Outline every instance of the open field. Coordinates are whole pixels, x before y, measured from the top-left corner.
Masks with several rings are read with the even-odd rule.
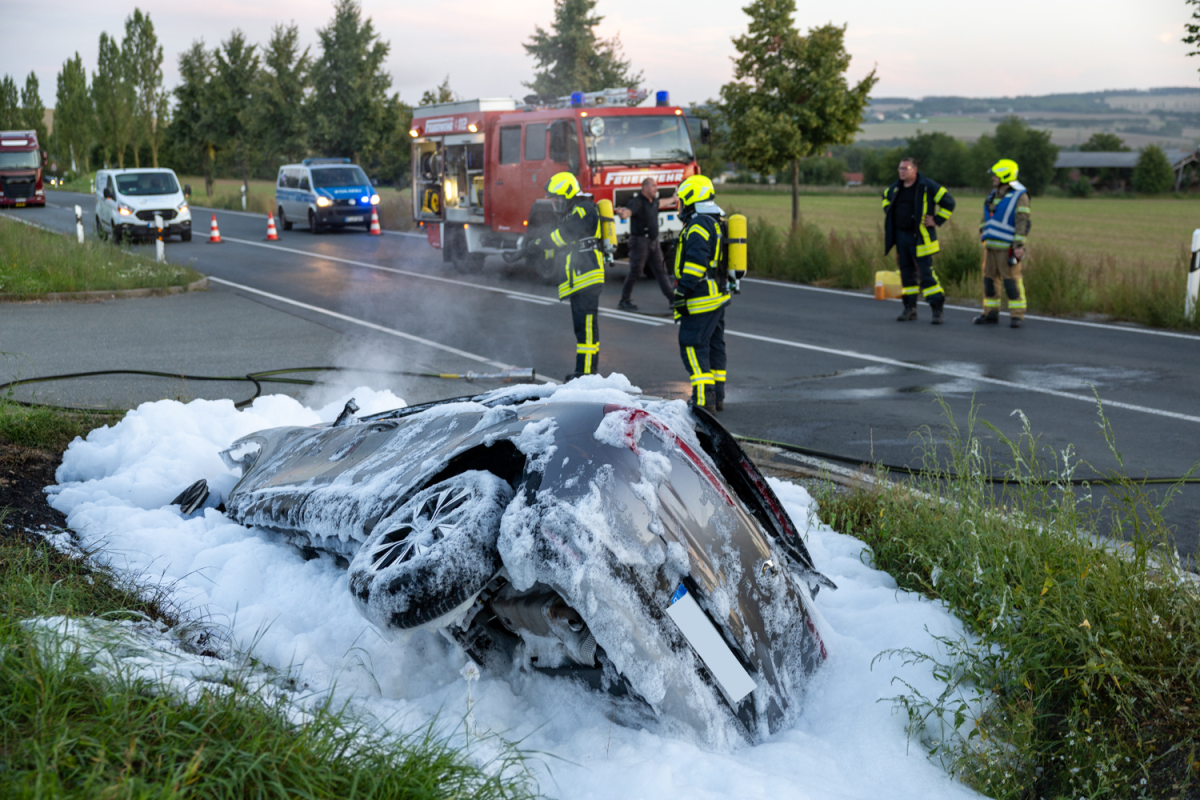
[[[1158,144],[1163,147],[1190,149],[1198,132],[1192,128],[1185,128],[1182,136],[1126,132],[1122,127],[1139,123],[1148,124],[1149,118],[1130,115],[1118,120],[1111,116],[1041,112],[1024,112],[1017,115],[1029,119],[1032,127],[1051,131],[1052,142],[1061,147],[1081,146],[1096,132],[1113,132],[1120,136],[1128,146],[1136,149],[1149,144]],[[996,126],[1006,114],[967,116],[938,116],[902,121],[889,121],[863,124],[856,139],[858,143],[910,138],[919,133],[941,132],[966,141],[974,141],[984,134],[992,134]],[[1052,124],[1055,118],[1062,120],[1062,125]]]
[[[1032,200],[1033,224],[1030,240],[1032,250],[1040,244],[1053,244],[1076,256],[1111,256],[1121,265],[1181,270],[1180,258],[1186,260],[1193,230],[1200,226],[1200,198],[1088,198],[1039,197]],[[882,230],[881,204],[877,196],[801,194],[800,207],[804,219],[824,229],[843,233],[875,235]],[[791,194],[743,193],[720,193],[722,206],[744,214],[751,220],[759,217],[784,228],[790,224]],[[961,194],[951,226],[973,232],[983,212],[981,194]]]

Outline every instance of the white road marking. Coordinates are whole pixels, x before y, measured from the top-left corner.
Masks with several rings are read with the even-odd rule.
[[[1083,395],[969,373],[948,368],[925,365],[852,351],[832,348],[730,330],[726,330],[726,335],[865,361],[936,374],[1018,390],[1031,392],[1095,404],[1095,396]],[[1200,417],[1128,403],[1100,398],[1103,405],[1110,408],[1120,408],[1185,421],[1200,423]]]
[[[1107,330],[1151,335],[1200,341],[1200,336],[1170,331],[1093,322],[1038,315],[1026,314],[1026,319],[1069,325]],[[778,287],[833,294],[864,299],[875,299],[873,295],[860,291],[834,289],[780,281],[750,278],[743,278],[742,282]],[[978,312],[979,307],[946,304],[946,308],[965,311]]]
[[[511,299],[542,305],[555,305],[553,301],[546,299],[538,299],[528,296],[509,293],[507,296]]]
[[[502,369],[514,369],[514,365],[492,360],[480,355],[449,346],[397,330],[278,295],[219,278],[208,276],[210,281],[264,297],[283,303],[321,314],[383,333],[401,338],[462,357]],[[545,382],[558,383],[551,379],[539,378]]]

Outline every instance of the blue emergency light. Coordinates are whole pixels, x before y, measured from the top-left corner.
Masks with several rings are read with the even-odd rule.
[[[584,93],[581,91],[573,91],[570,96],[570,100],[572,107],[580,107],[584,105]]]
[[[664,90],[660,90],[656,92],[656,106],[660,107],[669,105],[669,92]]]

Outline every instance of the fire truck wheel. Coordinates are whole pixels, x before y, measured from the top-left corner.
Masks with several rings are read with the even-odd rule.
[[[469,252],[465,234],[458,232],[450,237],[448,244],[450,248],[450,259],[457,272],[464,273],[477,273],[484,267],[485,254]]]

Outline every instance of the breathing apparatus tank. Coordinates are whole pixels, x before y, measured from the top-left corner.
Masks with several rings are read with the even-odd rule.
[[[601,199],[596,204],[601,223],[601,240],[609,247],[615,249],[617,242],[615,230],[614,213],[613,205],[611,201],[607,199]]]
[[[727,224],[728,236],[726,245],[727,249],[728,276],[730,289],[735,293],[740,293],[740,281],[746,274],[748,269],[747,258],[747,218],[741,214],[729,215]]]

